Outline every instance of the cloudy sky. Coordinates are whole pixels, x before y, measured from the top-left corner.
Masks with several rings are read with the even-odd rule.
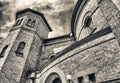
[[[72,13],[72,12],[77,1],[78,0],[0,0],[0,38],[5,38],[7,35],[15,20],[15,14],[16,12],[26,8],[30,8],[38,11],[43,13],[45,16],[48,22],[52,28],[53,30],[54,31],[49,34],[49,37],[52,37],[66,34],[70,33],[70,24]]]

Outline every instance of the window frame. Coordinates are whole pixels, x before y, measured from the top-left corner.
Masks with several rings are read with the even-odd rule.
[[[90,25],[92,21],[92,17],[91,16],[87,16],[84,21],[84,27],[90,27]]]
[[[84,83],[84,79],[82,75],[81,77],[78,77],[78,83]]]
[[[89,81],[89,83],[90,83],[93,82],[91,83],[96,83],[96,78],[95,73],[90,74],[88,75]]]
[[[36,21],[29,18],[27,21],[26,26],[30,27],[34,27],[36,22]]]
[[[4,55],[8,47],[8,45],[5,45],[0,54],[0,58],[4,57]]]
[[[26,43],[24,42],[20,42],[18,46],[16,51],[15,52],[16,54],[20,54],[23,55],[23,51],[25,47]]]

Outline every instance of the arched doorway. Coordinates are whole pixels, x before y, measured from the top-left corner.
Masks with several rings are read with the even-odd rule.
[[[52,83],[62,83],[60,78],[55,78],[57,79],[54,79]]]
[[[51,73],[46,79],[45,83],[62,83],[60,76],[56,73]]]

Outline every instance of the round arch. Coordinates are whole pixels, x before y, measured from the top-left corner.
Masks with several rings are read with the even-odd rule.
[[[36,82],[39,83],[44,83],[48,80],[46,79],[49,79],[50,77],[51,81],[53,81],[53,82],[54,83],[54,81],[55,81],[58,79],[59,80],[60,78],[61,82],[62,83],[67,83],[67,79],[66,76],[62,70],[57,67],[54,67],[48,70],[49,71],[44,71],[39,74],[37,74],[37,77]],[[51,78],[52,78],[53,79],[51,79]],[[56,80],[55,80],[55,79],[56,79]]]
[[[60,76],[56,73],[52,73],[46,78],[45,83],[62,83]]]

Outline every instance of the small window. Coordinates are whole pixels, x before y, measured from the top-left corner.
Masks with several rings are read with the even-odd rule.
[[[18,26],[21,25],[21,24],[23,20],[23,17],[22,19],[18,19],[15,24],[14,26]]]
[[[50,55],[50,59],[52,59],[56,56],[53,55],[51,57]]]
[[[92,19],[90,16],[87,16],[84,22],[84,25],[85,27],[89,27],[91,23]]]
[[[27,24],[25,25],[30,26],[31,24],[31,19],[28,19]]]
[[[33,20],[29,19],[28,20],[26,25],[30,27],[34,27],[35,25],[35,20],[31,21]]]
[[[16,52],[16,53],[21,54],[23,54],[23,51],[25,46],[25,42],[20,42],[20,43]]]
[[[8,47],[8,45],[6,45],[3,49],[0,54],[0,58],[4,57],[4,53],[5,53]]]
[[[89,83],[95,83],[96,82],[96,78],[94,73],[92,74],[90,74],[88,75],[89,79]]]
[[[32,21],[31,26],[34,27],[35,25],[35,21]]]
[[[83,83],[83,77],[78,77],[78,83]]]

